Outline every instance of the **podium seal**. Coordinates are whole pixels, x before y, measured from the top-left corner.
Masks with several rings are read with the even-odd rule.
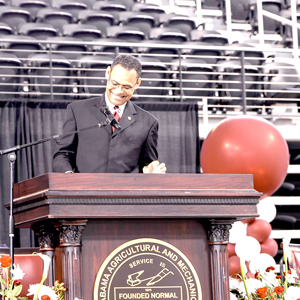
[[[144,300],[151,299],[202,300],[202,296],[201,285],[197,274],[192,264],[182,252],[172,245],[161,240],[148,238],[143,238],[130,241],[118,247],[106,258],[99,270],[94,285],[94,300],[118,300],[137,299]]]

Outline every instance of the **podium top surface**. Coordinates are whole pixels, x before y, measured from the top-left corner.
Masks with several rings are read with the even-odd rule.
[[[183,218],[244,219],[258,217],[256,205],[259,201],[261,194],[253,188],[253,176],[245,174],[241,175],[229,174],[161,174],[75,174],[49,173],[18,183],[14,184],[14,213],[17,226],[29,226],[43,220],[56,219],[55,220],[117,218]]]
[[[253,176],[249,174],[124,174],[110,173],[104,174],[76,173],[72,174],[56,173],[49,173],[15,184],[14,187],[14,200],[18,200],[36,195],[42,193],[46,193],[49,195],[57,193],[61,195],[83,195],[85,194],[99,196],[103,195],[108,196],[134,195],[151,196],[149,195],[162,196],[218,196],[231,196],[235,195],[242,196],[254,196],[258,197],[261,195],[253,188]]]

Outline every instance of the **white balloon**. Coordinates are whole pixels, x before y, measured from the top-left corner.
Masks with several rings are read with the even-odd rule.
[[[246,237],[242,237],[239,241],[236,242],[235,249],[237,256],[246,261],[251,261],[251,259],[260,253],[261,249],[260,243],[253,237],[249,236],[244,236]]]
[[[273,221],[276,216],[277,212],[276,207],[272,202],[271,198],[266,198],[264,199],[259,201],[259,202],[257,205],[257,210],[259,215],[258,219],[262,219],[270,223],[272,221]]]
[[[262,273],[265,272],[267,268],[272,266],[273,267],[275,268],[276,267],[276,263],[274,259],[271,255],[265,253],[261,253],[256,256],[252,258],[249,265],[249,269],[251,273],[256,274],[254,273],[258,272]]]
[[[232,227],[229,232],[229,242],[233,244],[235,244],[238,240],[247,235],[247,225],[239,221],[234,223],[233,223]]]

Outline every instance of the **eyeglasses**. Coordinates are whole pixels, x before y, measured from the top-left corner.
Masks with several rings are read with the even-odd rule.
[[[119,83],[113,80],[112,81],[109,74],[108,83],[112,88],[116,89],[120,87],[121,87],[121,89],[130,92],[128,91],[132,92],[137,88],[137,84],[139,77],[137,80],[135,84],[133,85],[135,86],[125,85],[119,84]]]

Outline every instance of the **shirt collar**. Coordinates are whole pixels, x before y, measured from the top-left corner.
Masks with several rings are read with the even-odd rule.
[[[115,105],[111,103],[107,96],[106,92],[105,94],[105,100],[106,104],[113,115],[115,111],[114,107]],[[119,106],[118,113],[120,117],[121,118],[126,106],[127,102]]]

